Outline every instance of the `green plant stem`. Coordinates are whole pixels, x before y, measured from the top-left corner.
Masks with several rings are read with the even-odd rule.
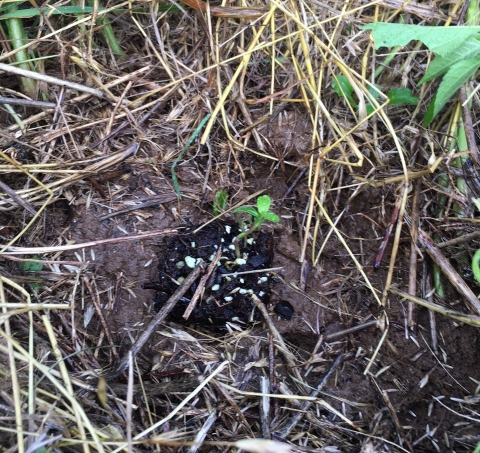
[[[17,124],[22,132],[24,133],[26,129],[24,124],[20,117],[17,114],[10,104],[3,104],[4,108],[11,114],[14,120]]]
[[[97,20],[97,24],[102,26],[102,32],[112,52],[118,55],[124,55],[124,51],[120,46],[117,40],[112,26],[109,19],[105,15],[98,19]],[[88,0],[88,5],[94,8],[95,0]]]
[[[480,249],[475,252],[475,253],[472,258],[472,266],[471,264],[473,275],[477,282],[480,284]]]
[[[13,49],[18,49],[27,43],[26,34],[21,19],[13,18],[6,20],[8,35]],[[18,51],[15,55],[15,59],[19,67],[25,70],[33,70],[27,61],[29,58],[26,49]],[[22,88],[25,93],[32,98],[34,98],[36,91],[36,85],[33,79],[22,77],[21,80]],[[17,4],[13,4],[8,10],[9,12],[13,12],[18,9]]]
[[[181,193],[178,181],[175,170],[175,168],[178,163],[182,158],[187,149],[198,135],[200,131],[208,120],[212,114],[208,113],[202,120],[198,126],[190,137],[178,156],[172,165],[171,170],[172,180],[174,187],[176,193],[179,199],[181,199]]]
[[[235,238],[235,243],[234,241],[235,247],[236,257],[241,259],[240,247],[239,249],[239,244],[242,239],[247,239],[248,235],[252,233],[258,229],[260,229],[261,225],[262,224],[264,219],[263,218],[259,218],[259,220],[255,221],[252,225],[248,230],[241,233]]]

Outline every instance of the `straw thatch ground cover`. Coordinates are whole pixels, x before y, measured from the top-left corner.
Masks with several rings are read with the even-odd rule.
[[[471,162],[455,167],[456,157],[469,151],[451,137],[462,108],[454,97],[428,129],[421,127],[422,117],[438,86],[438,81],[417,87],[432,54],[414,40],[404,48],[374,50],[370,33],[359,28],[374,21],[453,26],[464,21],[464,2],[397,3],[392,1],[358,2],[257,2],[223,5],[190,0],[185,5],[151,2],[93,3],[87,8],[64,3],[2,5],[0,173],[0,319],[0,452],[234,451],[413,452],[473,451],[480,444],[478,403],[480,390],[478,285],[471,273],[473,255],[479,247],[476,168]],[[240,206],[254,206],[261,194],[268,194],[279,223],[265,221],[254,252],[242,239],[240,254],[231,243],[237,221],[248,222],[248,215],[232,212]],[[387,92],[405,87],[420,101],[387,106]],[[190,322],[168,312],[196,303]],[[472,136],[477,134],[478,95],[472,94]],[[244,285],[248,274],[256,293],[227,281]],[[218,206],[219,190],[227,192],[229,198]],[[468,181],[463,193],[458,187],[460,177]],[[21,39],[12,39],[14,29],[23,30]]]

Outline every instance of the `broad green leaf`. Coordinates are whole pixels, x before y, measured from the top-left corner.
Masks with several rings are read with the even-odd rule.
[[[268,212],[270,208],[271,203],[271,199],[270,196],[266,195],[262,195],[257,198],[257,205],[258,211],[260,214],[264,214]]]
[[[419,101],[419,98],[414,96],[409,89],[405,88],[393,88],[387,93],[387,97],[391,100],[390,101],[389,105],[400,105],[402,104],[417,105]]]
[[[433,52],[441,56],[446,56],[462,46],[465,40],[480,33],[480,26],[463,26],[443,27],[397,24],[377,22],[360,27],[361,29],[370,30],[372,31],[375,43],[375,48],[401,46],[407,45],[410,41],[415,40],[421,41]]]
[[[234,213],[246,213],[251,215],[254,217],[258,217],[259,215],[258,211],[254,208],[250,206],[241,206],[231,211]]]
[[[358,106],[354,100],[352,95],[354,90],[352,86],[346,77],[342,75],[335,75],[332,84],[332,88],[336,93],[340,97],[344,97],[352,107],[356,108]]]
[[[461,61],[452,66],[444,76],[435,96],[428,108],[423,121],[425,126],[429,125],[433,119],[443,107],[446,103],[467,80],[474,75],[480,65],[480,57]]]
[[[443,57],[442,56],[438,56],[434,59],[418,84],[420,85],[437,77],[447,72],[450,67],[459,61],[467,59],[474,58],[480,54],[480,41],[477,36],[473,36],[464,41],[462,45],[453,52]]]
[[[264,214],[263,215],[264,219],[268,220],[275,223],[278,223],[280,219],[279,218],[277,215],[272,212],[268,212]]]

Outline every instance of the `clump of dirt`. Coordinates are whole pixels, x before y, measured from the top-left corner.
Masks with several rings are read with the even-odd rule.
[[[239,323],[243,324],[259,320],[259,315],[250,295],[255,294],[261,301],[268,300],[272,275],[269,271],[273,258],[273,239],[272,234],[261,232],[256,235],[238,243],[239,252],[237,257],[235,246],[236,236],[243,231],[237,223],[216,222],[207,226],[196,233],[192,227],[189,233],[167,238],[165,242],[166,247],[159,260],[158,283],[144,285],[144,288],[157,289],[153,307],[158,312],[199,261],[211,262],[215,267],[205,286],[202,299],[195,307],[186,321],[183,316],[188,305],[197,287],[193,285],[175,307],[170,315],[170,319],[178,323],[193,323],[223,331],[227,323]]]

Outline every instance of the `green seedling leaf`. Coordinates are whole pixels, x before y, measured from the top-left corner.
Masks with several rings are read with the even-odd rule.
[[[259,215],[258,211],[254,208],[250,206],[241,206],[231,211],[234,213],[245,213],[249,214],[254,217],[258,217]]]
[[[465,26],[443,27],[397,24],[376,22],[359,28],[366,30],[371,30],[375,41],[375,48],[401,46],[407,45],[410,41],[415,40],[421,41],[433,52],[444,57],[458,49],[462,46],[467,39],[480,33],[480,26]]]
[[[419,82],[420,85],[444,74],[455,64],[460,61],[477,57],[480,53],[480,40],[478,36],[472,36],[464,41],[460,47],[456,51],[444,56],[438,56],[433,60],[425,74]]]
[[[472,198],[472,200],[475,205],[478,211],[479,210],[480,212],[480,198]]]
[[[22,262],[21,266],[22,270],[27,271],[34,272],[38,272],[42,270],[43,268],[43,263],[28,261],[24,261],[26,262]],[[38,255],[34,255],[32,258],[36,260],[40,260],[42,256]]]
[[[352,95],[354,90],[352,86],[346,77],[342,75],[338,75],[334,77],[332,84],[332,88],[340,98],[344,97],[352,107],[357,108],[357,104],[354,99]]]
[[[268,212],[270,208],[271,204],[271,198],[267,195],[263,195],[257,198],[257,205],[258,211],[261,215]]]
[[[460,61],[451,67],[445,75],[438,88],[437,93],[428,108],[423,121],[425,127],[429,125],[433,119],[443,107],[446,103],[455,93],[469,78],[473,76],[480,65],[480,57],[476,57],[476,58]]]
[[[215,193],[215,200],[213,204],[213,212],[214,216],[217,216],[227,208],[228,196],[228,194],[223,188]]]
[[[387,96],[390,100],[389,105],[403,105],[401,104],[417,105],[420,100],[419,98],[414,96],[410,90],[406,88],[394,88],[388,92]]]
[[[378,84],[374,84],[375,89],[373,87],[369,85],[368,87],[368,91],[376,101],[380,96],[381,86]]]
[[[477,250],[472,259],[472,270],[474,277],[480,285],[480,250]]]
[[[280,219],[279,218],[277,215],[272,212],[268,212],[264,214],[263,213],[263,218],[266,220],[270,221],[274,223],[278,223]]]

